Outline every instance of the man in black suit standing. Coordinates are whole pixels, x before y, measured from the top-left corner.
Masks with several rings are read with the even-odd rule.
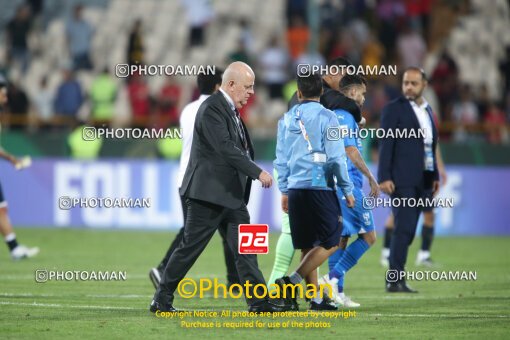
[[[250,217],[246,206],[249,197],[252,180],[258,179],[264,188],[270,188],[273,180],[270,174],[253,162],[254,153],[248,132],[237,110],[246,104],[250,96],[254,94],[254,84],[255,76],[252,70],[246,63],[234,62],[228,66],[223,75],[220,90],[205,100],[199,108],[195,123],[190,158],[179,193],[185,197],[188,211],[183,240],[170,258],[150,307],[150,312],[163,311],[176,311],[172,305],[175,291],[179,283],[185,276],[207,245],[217,229],[218,225],[227,224],[227,239],[234,254],[237,270],[242,284],[248,281],[253,287],[259,284],[266,284],[263,275],[259,269],[256,255],[239,255],[238,250],[238,225],[250,223]],[[244,294],[253,298],[245,297],[251,312],[275,312],[289,310],[290,307],[266,298],[255,298],[263,295],[264,291],[258,288],[256,295],[252,289]]]
[[[390,102],[383,108],[381,118],[381,128],[386,131],[407,130],[424,131],[424,137],[416,133],[417,138],[385,138],[380,140],[380,149],[378,173],[378,178],[381,190],[387,194],[404,202],[410,198],[418,200],[428,198],[436,194],[439,188],[439,176],[436,159],[437,133],[433,119],[431,107],[422,96],[423,91],[427,85],[426,75],[422,69],[415,67],[410,67],[403,73],[402,90],[405,95]],[[386,283],[386,292],[405,292],[410,293],[417,292],[406,285],[405,279],[400,279],[400,272],[404,271],[409,246],[414,238],[421,209],[415,206],[401,204],[392,208],[395,220],[395,228],[390,247],[390,271],[387,272]]]

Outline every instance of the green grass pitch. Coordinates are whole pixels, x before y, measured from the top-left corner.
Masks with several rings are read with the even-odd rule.
[[[376,339],[399,338],[439,339],[446,338],[510,338],[510,241],[509,237],[436,238],[433,248],[433,257],[441,266],[440,270],[464,270],[477,272],[477,280],[446,282],[430,281],[410,282],[411,286],[419,290],[419,294],[409,295],[384,293],[384,269],[378,263],[381,246],[379,241],[346,277],[346,293],[363,305],[356,310],[356,317],[333,320],[321,318],[314,320],[331,323],[329,328],[304,329],[295,327],[277,328],[287,321],[307,321],[293,318],[259,319],[265,327],[250,329],[200,329],[182,328],[180,320],[156,318],[147,311],[154,290],[148,278],[149,268],[157,264],[175,234],[161,232],[17,228],[18,238],[22,243],[39,246],[42,252],[35,258],[18,262],[11,261],[6,248],[0,250],[0,339],[19,338],[105,338],[109,339],[144,338],[199,338],[286,339],[309,338],[328,339],[351,338]],[[34,275],[36,269],[62,270],[127,271],[127,280],[110,282],[88,281],[54,281],[36,284]],[[188,274],[192,278],[217,278],[225,283],[225,269],[219,236],[215,236],[211,243]],[[186,310],[241,311],[247,310],[243,299],[215,299],[207,294],[203,299],[196,298],[190,299],[176,298],[175,306]],[[267,279],[270,273],[278,234],[270,234],[270,254],[259,256],[259,264]],[[409,257],[409,270],[417,269],[412,265],[420,239],[413,244]],[[210,321],[210,319],[188,318],[188,321]],[[218,318],[211,321],[224,322],[227,318]],[[304,301],[300,301],[301,310],[305,307]],[[298,262],[295,255],[293,266]],[[320,272],[327,272],[324,266]]]

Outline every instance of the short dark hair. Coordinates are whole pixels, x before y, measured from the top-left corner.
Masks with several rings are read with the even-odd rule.
[[[403,80],[403,75],[408,71],[416,71],[420,73],[422,77],[423,80],[427,80],[427,76],[425,72],[422,68],[415,66],[409,66],[411,67],[407,67],[402,74],[402,78]]]
[[[352,64],[347,58],[341,57],[337,57],[333,59],[328,63],[328,66],[343,66],[348,67],[346,66],[351,66]]]
[[[298,89],[301,93],[304,98],[311,98],[318,97],[322,94],[322,90],[323,86],[321,77],[317,74],[310,74],[305,76],[301,76],[297,78],[297,85]]]
[[[209,95],[215,92],[216,85],[221,85],[222,79],[223,70],[216,67],[214,73],[212,74],[207,73],[203,74],[199,74],[197,77],[197,84],[200,94],[204,94]]]
[[[364,77],[354,74],[348,74],[344,76],[343,76],[341,80],[340,79],[339,88],[341,89],[349,86],[356,85],[367,85],[367,82]]]

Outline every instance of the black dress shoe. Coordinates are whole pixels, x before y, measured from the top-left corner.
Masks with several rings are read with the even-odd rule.
[[[292,287],[297,285],[292,284],[288,276],[283,277],[275,280],[275,284],[279,286],[280,290],[280,297],[285,300],[285,304],[290,306],[291,310],[295,311],[299,311],[299,306],[297,302],[296,295],[299,290],[298,288],[292,289]]]
[[[291,310],[291,306],[287,305],[276,299],[270,299],[268,300],[264,300],[258,301],[250,305],[248,311],[251,312],[258,313],[267,312],[271,313],[276,312],[282,312]]]
[[[321,303],[317,303],[312,300],[311,299],[310,306],[310,310],[338,310],[338,308],[334,301],[327,295],[325,294],[324,293],[323,298]]]
[[[386,292],[395,293],[418,293],[418,291],[411,288],[404,282],[397,282],[395,283],[387,283],[386,288]]]
[[[162,312],[177,312],[178,310],[173,307],[171,303],[163,304],[157,301],[153,300],[152,301],[150,307],[150,312],[152,313],[156,313],[157,311]]]

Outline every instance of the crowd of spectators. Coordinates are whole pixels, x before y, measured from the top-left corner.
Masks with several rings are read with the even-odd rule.
[[[428,53],[440,46],[439,58],[428,72],[429,88],[425,96],[429,100],[440,123],[442,137],[453,141],[484,140],[496,144],[508,141],[507,128],[510,118],[510,63],[508,58],[500,66],[504,80],[500,98],[491,98],[485,85],[475,88],[460,81],[457,62],[438,41],[445,38],[434,34],[431,23],[434,6],[434,0],[378,0],[375,6],[369,6],[366,0],[323,0],[312,10],[308,0],[287,0],[284,20],[286,24],[285,30],[263,38],[265,47],[257,51],[252,27],[257,22],[244,18],[239,20],[240,35],[234,51],[225,51],[225,63],[237,60],[246,62],[253,66],[257,75],[257,90],[265,93],[268,101],[287,102],[295,87],[295,66],[304,60],[320,60],[324,63],[338,56],[347,57],[353,64],[374,66],[396,65],[398,70],[411,66],[424,66]],[[47,75],[37,80],[38,88],[35,95],[29,96],[16,78],[10,76],[9,70],[16,64],[22,77],[36,56],[31,50],[28,42],[31,31],[38,29],[34,23],[40,10],[31,1],[19,7],[14,16],[4,28],[7,56],[3,67],[9,79],[9,103],[5,116],[9,118],[8,126],[13,129],[55,128],[79,119],[85,110],[85,117],[108,123],[115,119],[119,90],[125,89],[132,126],[174,126],[178,124],[180,110],[185,103],[183,87],[178,76],[168,77],[156,91],[150,89],[146,77],[134,75],[124,80],[117,79],[109,68],[99,69],[90,56],[95,29],[83,16],[83,5],[75,5],[65,28],[70,61],[59,70],[62,76],[55,90],[50,89]],[[381,108],[400,93],[399,76],[369,76],[368,94],[363,112],[371,126],[378,126]],[[191,49],[207,44],[207,26],[215,17],[209,2],[202,0],[183,1],[189,24],[189,40],[185,47]],[[136,20],[125,34],[128,42],[124,62],[130,65],[145,63],[147,32],[143,30],[144,22]],[[85,86],[77,76],[80,71],[92,75],[92,81]],[[246,117],[251,107],[260,105],[253,97],[247,108],[241,113]],[[467,1],[456,1],[451,6],[458,6],[460,16]]]

